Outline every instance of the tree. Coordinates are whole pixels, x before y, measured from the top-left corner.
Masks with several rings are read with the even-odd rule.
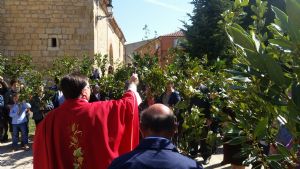
[[[155,29],[153,32],[155,34],[151,34],[151,31],[148,25],[146,23],[142,29],[144,32],[144,38],[143,36],[142,40],[149,40],[149,38],[152,39],[150,36],[154,35],[153,36],[153,38],[156,38],[158,37],[158,33]]]
[[[227,10],[231,8],[231,1],[225,0],[194,0],[191,2],[194,6],[193,15],[189,14],[191,22],[191,25],[186,24],[184,25],[185,29],[184,32],[188,43],[184,46],[187,51],[194,57],[203,58],[206,54],[209,62],[214,62],[219,58],[223,59],[228,57],[227,51],[229,47],[229,41],[224,30],[224,24],[221,23],[222,17],[222,13]]]
[[[237,56],[235,70],[231,72],[236,76],[231,79],[237,79],[240,91],[236,90],[228,91],[230,98],[233,103],[232,107],[238,115],[237,119],[244,135],[232,140],[235,142],[244,143],[242,153],[248,152],[250,158],[243,162],[249,164],[259,160],[265,168],[294,168],[299,162],[299,152],[300,128],[299,123],[300,101],[299,96],[300,86],[299,75],[300,35],[300,23],[298,18],[300,14],[300,0],[286,0],[286,13],[273,5],[271,8],[276,17],[273,23],[267,26],[267,31],[273,36],[264,38],[263,39],[261,26],[265,27],[265,25],[257,24],[262,22],[265,10],[259,10],[259,12],[255,12],[254,22],[250,31],[233,22],[229,22],[228,18],[224,20],[227,22],[226,29],[234,46]],[[279,116],[286,119],[286,126],[293,137],[294,145],[289,148],[280,143],[275,143],[275,137],[278,132],[278,127],[274,128],[274,124]],[[265,155],[259,143],[262,139],[277,149],[277,154]],[[255,8],[260,9],[263,1],[257,0]],[[239,15],[229,11],[226,16]],[[240,1],[236,0],[237,4],[246,0]],[[243,82],[242,79],[249,79]],[[258,13],[260,17],[256,17]]]
[[[146,23],[142,29],[144,32],[144,38],[141,40],[145,40],[149,39],[150,31],[150,30],[147,24]]]
[[[286,6],[285,5],[285,1],[283,0],[262,0],[262,2],[267,2],[266,7],[267,7],[266,12],[264,15],[265,16],[260,16],[265,18],[265,25],[270,25],[268,24],[272,23],[275,18],[275,15],[271,8],[271,6],[275,6],[280,9],[280,10],[285,11]],[[255,8],[255,4],[260,3],[261,3],[261,1],[253,0],[249,0],[249,5],[244,8],[244,10],[247,14],[243,19],[243,23],[240,25],[246,28],[247,27],[253,23],[253,19],[255,20],[256,18],[251,17],[254,15],[257,8],[256,6]],[[263,30],[266,32],[267,30],[268,29]]]

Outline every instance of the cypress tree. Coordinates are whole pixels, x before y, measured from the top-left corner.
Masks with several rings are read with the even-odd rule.
[[[191,21],[191,25],[186,24],[184,25],[185,29],[184,32],[188,43],[183,46],[191,55],[193,57],[203,58],[206,54],[210,63],[214,62],[218,58],[223,59],[227,57],[227,51],[229,44],[228,38],[224,29],[224,25],[220,22],[222,19],[222,13],[226,10],[230,9],[232,4],[231,0],[194,0],[191,2],[194,6],[193,13],[189,15]]]

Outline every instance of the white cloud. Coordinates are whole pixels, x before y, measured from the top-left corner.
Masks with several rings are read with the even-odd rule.
[[[172,4],[167,4],[169,3],[162,2],[162,0],[144,0],[149,3],[150,3],[166,8],[179,12],[187,12],[186,10],[179,8],[179,7]]]

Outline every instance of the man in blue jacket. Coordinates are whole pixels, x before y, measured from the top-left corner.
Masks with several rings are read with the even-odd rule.
[[[166,106],[162,104],[154,104],[141,113],[140,125],[141,123],[141,130],[144,138],[138,146],[131,152],[123,155],[115,159],[110,165],[109,169],[139,169],[143,168],[152,169],[202,169],[202,166],[192,159],[180,154],[176,148],[169,139],[173,137],[176,129],[176,118],[173,113],[171,109]]]

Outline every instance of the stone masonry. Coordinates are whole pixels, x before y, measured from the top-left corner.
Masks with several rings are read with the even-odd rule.
[[[40,66],[46,66],[59,56],[70,56],[81,57],[85,54],[92,56],[96,52],[95,47],[96,36],[94,35],[95,23],[94,9],[95,5],[94,0],[0,0],[0,50],[6,56],[12,57],[21,54],[28,54],[32,56],[33,62]],[[108,54],[105,51],[101,54]]]
[[[3,52],[3,46],[2,45],[4,37],[4,33],[2,29],[1,30],[2,25],[3,25],[1,21],[3,21],[3,14],[5,10],[4,9],[4,1],[0,0],[0,53]]]

